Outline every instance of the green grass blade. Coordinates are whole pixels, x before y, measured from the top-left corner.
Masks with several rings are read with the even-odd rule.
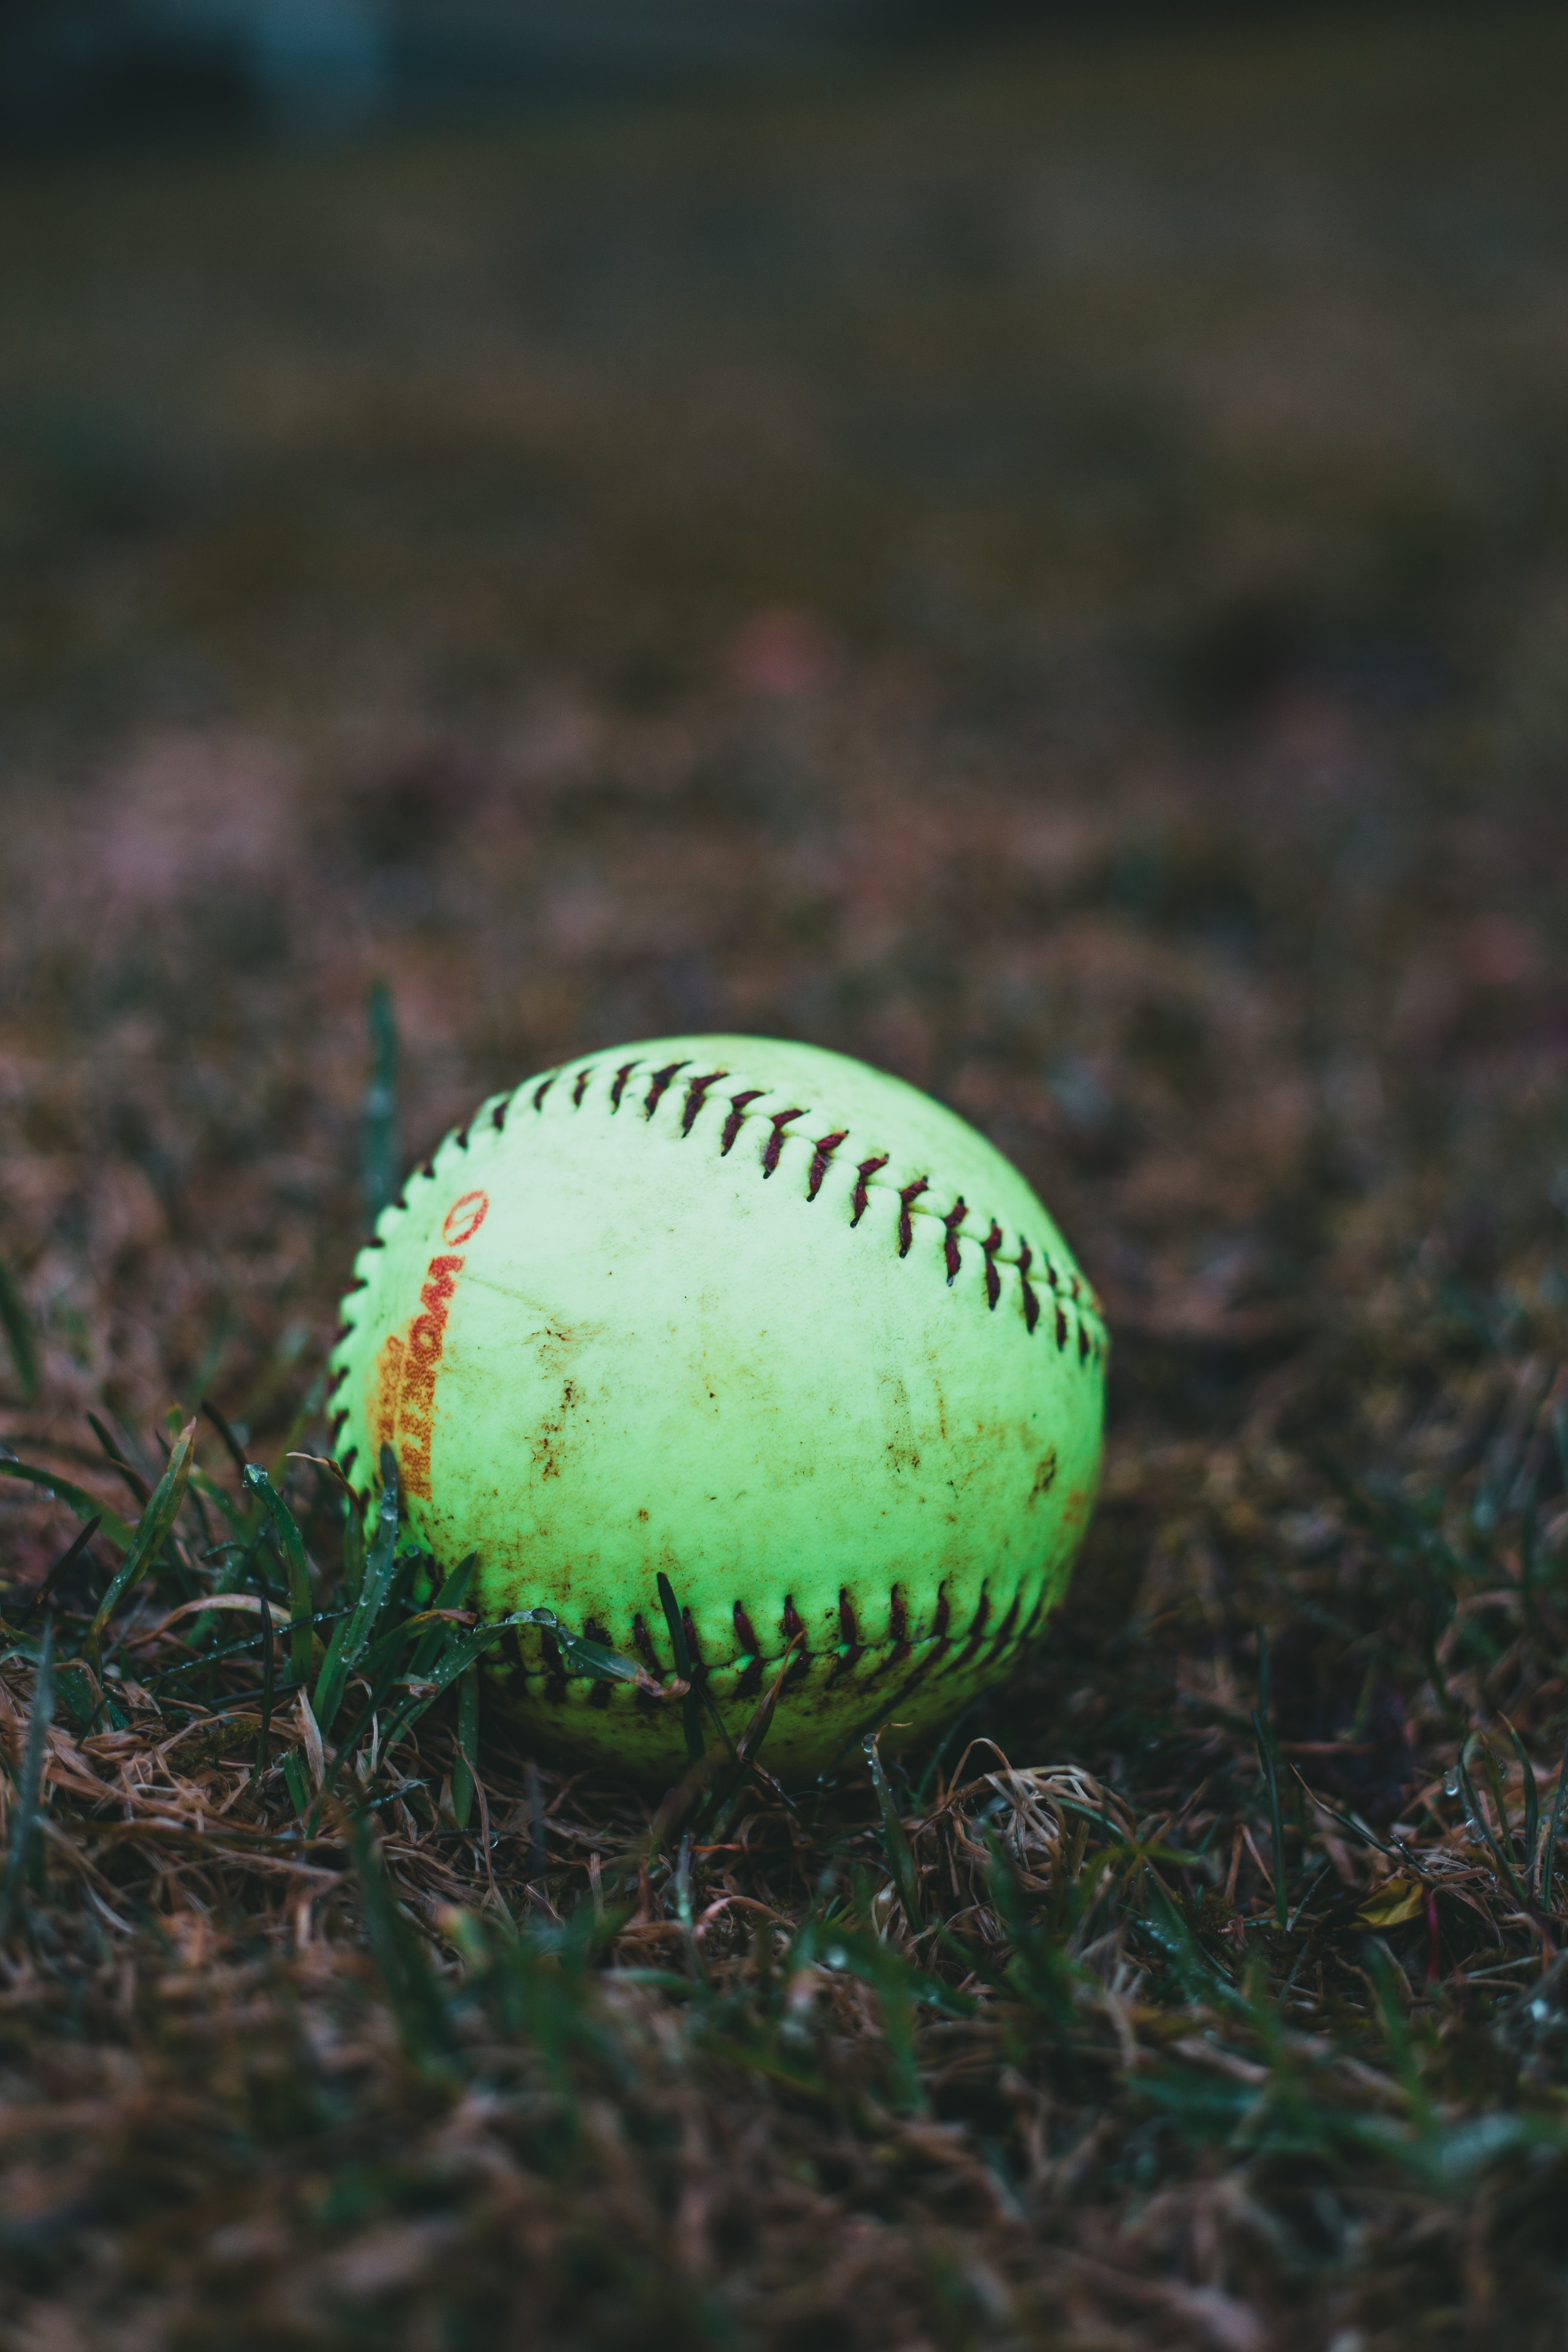
[[[1518,1733],[1511,1723],[1504,1717],[1521,1769],[1524,1807],[1523,1841],[1523,1856],[1526,1887],[1533,1887],[1540,1832],[1540,1812],[1539,1793],[1532,1766]]]
[[[363,1515],[356,1498],[345,1497],[342,1538],[342,1591],[344,1601],[355,1601],[363,1589],[366,1561],[367,1547]]]
[[[786,1679],[794,1661],[796,1647],[804,1636],[798,1633],[788,1645],[772,1681],[760,1697],[737,1742],[737,1756],[748,1766],[755,1761],[771,1728]]]
[[[638,1661],[627,1659],[601,1643],[570,1633],[548,1609],[523,1612],[511,1622],[537,1622],[547,1627],[552,1633],[568,1670],[590,1679],[637,1684],[647,1680],[647,1673]]]
[[[910,1934],[918,1932],[923,1921],[918,1864],[898,1810],[878,1746],[879,1733],[868,1736],[862,1743],[880,1809],[883,1844],[889,1868]]]
[[[285,1781],[297,1817],[302,1820],[310,1810],[312,1801],[310,1789],[297,1749],[289,1748],[283,1756],[282,1764]]]
[[[250,1777],[250,1787],[254,1790],[267,1765],[276,1681],[273,1630],[270,1609],[265,1595],[259,1597],[262,1631],[261,1653],[263,1675],[260,1726],[255,1763]]]
[[[433,1611],[461,1610],[477,1560],[477,1553],[470,1553],[447,1578],[430,1606]],[[412,1677],[417,1677],[431,1667],[441,1654],[452,1627],[437,1622],[424,1635],[410,1663],[408,1671]]]
[[[554,1628],[558,1622],[548,1609],[517,1612],[504,1619],[484,1623],[452,1644],[427,1674],[419,1677],[419,1685],[386,1727],[381,1740],[381,1753],[385,1756],[399,1738],[416,1723],[447,1687],[478,1661],[509,1626],[538,1622]],[[343,1735],[329,1774],[329,1784],[340,1763],[345,1760],[396,1676],[396,1647],[406,1629],[399,1626],[360,1660],[363,1671],[374,1654],[384,1660],[375,1685],[349,1732]]]
[[[158,1690],[183,1675],[205,1669],[259,1647],[264,1637],[258,1632],[205,1651],[200,1654],[145,1677],[144,1685],[150,1692]],[[345,1611],[316,1612],[311,1621],[312,1626],[339,1623],[349,1612]],[[270,1610],[268,1596],[258,1592],[255,1597]],[[302,1686],[290,1682],[289,1689]]]
[[[184,1425],[174,1445],[166,1468],[147,1506],[122,1561],[99,1605],[88,1635],[88,1649],[96,1652],[107,1623],[123,1594],[154,1562],[173,1528],[184,1499],[194,1452],[195,1423],[193,1419]]]
[[[313,1600],[310,1570],[300,1528],[283,1496],[278,1493],[265,1469],[248,1464],[244,1475],[247,1489],[261,1502],[277,1536],[288,1574],[292,1609],[289,1655],[291,1671],[297,1679],[303,1680],[310,1672],[312,1637],[310,1622]]]
[[[449,1685],[479,1659],[507,1625],[529,1622],[529,1612],[518,1616],[485,1624],[453,1645],[389,1724],[382,1743],[383,1754],[388,1752],[395,1740],[414,1726]]]
[[[692,1684],[691,1662],[681,1616],[669,1579],[662,1570],[657,1574],[658,1591],[668,1631],[678,1676],[686,1683]],[[701,1727],[701,1704],[694,1686],[682,1700],[683,1730],[689,1760],[696,1763],[702,1756],[706,1748]]]
[[[328,1649],[311,1701],[318,1723],[325,1735],[335,1717],[347,1681],[363,1655],[395,1575],[398,1521],[398,1493],[395,1464],[389,1448],[383,1448],[384,1486],[378,1513],[376,1533],[367,1559],[360,1592],[352,1615],[342,1622]]]
[[[1463,1805],[1471,1829],[1490,1853],[1501,1878],[1513,1900],[1522,1908],[1527,1907],[1525,1895],[1510,1864],[1487,1822],[1468,1765],[1468,1751],[1470,1742],[1468,1738],[1459,1749],[1457,1769]]]

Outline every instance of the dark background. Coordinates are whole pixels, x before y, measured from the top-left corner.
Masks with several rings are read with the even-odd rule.
[[[821,79],[902,54],[957,50],[1008,33],[1102,39],[1147,28],[1268,24],[1324,14],[1296,0],[666,0],[657,8],[622,0],[8,0],[0,12],[0,134],[23,146],[256,137],[339,137],[374,126],[553,110],[616,97],[632,101],[695,86],[731,90],[759,75]]]

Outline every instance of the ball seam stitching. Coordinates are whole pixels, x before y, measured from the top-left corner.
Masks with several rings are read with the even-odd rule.
[[[942,1225],[948,1288],[953,1287],[960,1267],[961,1241],[980,1240],[988,1307],[994,1313],[1001,1299],[999,1265],[1017,1270],[1026,1335],[1032,1337],[1043,1317],[1030,1278],[1036,1255],[1020,1230],[1016,1255],[1005,1255],[1000,1222],[992,1216],[986,1238],[958,1232],[972,1212],[961,1194],[946,1213],[920,1203],[931,1180],[917,1175],[901,1187],[882,1176],[891,1155],[873,1155],[858,1166],[851,1229],[859,1226],[872,1190],[892,1192],[899,1201],[899,1256],[910,1255],[915,1215]],[[500,1135],[521,1097],[527,1096],[537,1115],[568,1066],[576,1070],[570,1107],[581,1111],[594,1076],[605,1069],[607,1055],[561,1066],[523,1081],[509,1094],[487,1098],[474,1117],[416,1169],[396,1199],[381,1213],[376,1230],[359,1252],[387,1247],[386,1221],[408,1214],[407,1191],[415,1181],[434,1181],[437,1165],[450,1150],[468,1151],[472,1130],[489,1111],[490,1127]],[[1075,1271],[1065,1287],[1048,1254],[1041,1252],[1039,1278],[1054,1302],[1054,1339],[1058,1354],[1068,1355],[1068,1309],[1079,1323],[1078,1361],[1102,1360],[1108,1335],[1093,1293]],[[744,1088],[731,1099],[720,1156],[728,1157],[745,1125],[767,1120],[774,1130],[763,1154],[763,1181],[776,1173],[785,1142],[808,1140],[784,1129],[809,1112],[802,1106],[776,1112],[751,1108],[774,1088]],[[815,1139],[805,1198],[815,1202],[834,1153],[850,1138],[847,1128]],[[689,1106],[680,1128],[683,1139],[690,1135],[714,1086],[735,1074],[717,1070],[688,1081]],[[649,1090],[642,1107],[647,1125],[688,1060],[648,1072]],[[635,1056],[614,1070],[608,1116],[619,1116],[634,1075],[647,1065]],[[335,1355],[358,1327],[345,1318],[333,1346]],[[360,1275],[344,1297],[368,1286],[369,1275]],[[334,1390],[346,1368],[333,1376]]]

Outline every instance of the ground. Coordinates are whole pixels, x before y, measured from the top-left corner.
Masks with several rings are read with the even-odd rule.
[[[358,150],[77,159],[13,167],[1,188],[0,1097],[6,1874],[0,1900],[0,2342],[6,2350],[308,2345],[1215,2347],[1217,2352],[1563,2342],[1568,1892],[1557,1859],[1568,1641],[1568,209],[1558,25],[1505,13],[1007,50],[785,92]],[[909,1765],[792,1792],[725,1759],[665,1799],[557,1770],[476,1713],[469,1618],[416,1616],[418,1564],[346,1521],[329,1467],[321,1373],[364,1208],[488,1091],[591,1046],[701,1026],[795,1034],[863,1055],[931,1088],[1019,1160],[1104,1297],[1114,1344],[1105,1491],[1069,1601],[1026,1672]],[[86,1513],[100,1526],[37,1600]]]

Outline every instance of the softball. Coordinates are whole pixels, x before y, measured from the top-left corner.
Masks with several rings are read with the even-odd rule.
[[[939,1724],[1005,1672],[1062,1593],[1093,1506],[1100,1454],[1107,1341],[1096,1302],[1044,1206],[1010,1163],[966,1123],[907,1084],[833,1052],[767,1039],[715,1035],[668,1038],[585,1055],[491,1099],[419,1170],[359,1256],[331,1367],[340,1460],[367,1495],[384,1444],[394,1447],[412,1528],[445,1570],[475,1553],[474,1601],[488,1618],[537,1607],[666,1678],[676,1667],[656,1580],[666,1573],[683,1615],[690,1670],[735,1736],[794,1645],[764,1758],[784,1778],[822,1770],[863,1731],[886,1724],[895,1745]],[[500,1637],[490,1685],[542,1748],[672,1777],[685,1762],[680,1708],[633,1685],[572,1675],[550,1630],[528,1625]]]

